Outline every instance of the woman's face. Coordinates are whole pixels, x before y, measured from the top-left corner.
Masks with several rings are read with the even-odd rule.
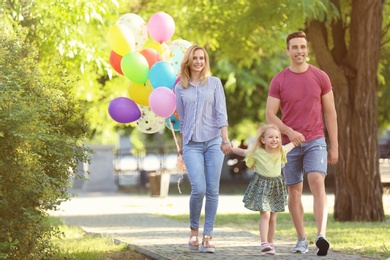
[[[203,50],[199,49],[200,50],[196,50],[193,55],[193,58],[190,69],[191,69],[191,72],[196,72],[198,73],[202,71],[205,65],[205,58]]]

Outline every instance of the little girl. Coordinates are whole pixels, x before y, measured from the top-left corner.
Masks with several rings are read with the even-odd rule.
[[[256,173],[249,184],[243,199],[244,206],[251,210],[260,212],[260,216],[259,227],[261,243],[261,252],[268,254],[275,254],[275,248],[273,242],[276,226],[277,212],[283,212],[287,203],[287,192],[283,176],[281,174],[281,169],[287,161],[286,154],[295,147],[291,142],[282,147],[281,138],[281,134],[278,128],[273,125],[268,124],[262,126],[254,143],[249,149],[233,148],[233,153],[245,157],[246,164],[249,168],[253,168]]]

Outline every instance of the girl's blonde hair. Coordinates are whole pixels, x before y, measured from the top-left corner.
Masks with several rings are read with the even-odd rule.
[[[248,157],[252,156],[255,152],[256,150],[260,148],[265,149],[265,145],[262,141],[263,137],[264,139],[265,134],[269,129],[273,129],[277,131],[279,136],[280,141],[278,145],[277,150],[278,152],[282,152],[281,133],[278,127],[272,124],[266,124],[260,127],[258,134],[254,143],[248,150],[247,157]]]
[[[181,64],[180,79],[183,90],[188,88],[190,84],[191,70],[190,71],[192,63],[193,65],[193,60],[194,52],[198,50],[202,50],[204,53],[204,59],[205,57],[204,64],[205,65],[201,73],[200,77],[201,81],[201,85],[203,85],[207,82],[208,78],[210,75],[210,67],[208,54],[204,48],[198,45],[192,45],[192,46],[188,48],[182,60]]]

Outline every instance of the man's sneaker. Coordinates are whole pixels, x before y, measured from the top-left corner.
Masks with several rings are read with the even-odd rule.
[[[316,245],[318,249],[317,254],[319,256],[326,256],[330,245],[329,244],[329,243],[324,237],[320,236],[318,236],[316,240]]]
[[[300,241],[298,240],[296,245],[294,249],[291,251],[294,253],[299,253],[304,254],[308,252],[309,251],[308,248],[308,244],[307,240]]]
[[[272,248],[268,242],[262,242],[261,245],[260,249],[262,253],[265,253],[272,250]]]
[[[270,255],[275,255],[276,251],[275,252],[275,247],[273,243],[269,243],[270,247],[271,245],[271,250],[270,250],[264,253]]]

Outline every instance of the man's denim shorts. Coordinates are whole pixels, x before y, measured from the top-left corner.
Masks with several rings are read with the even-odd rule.
[[[303,143],[290,151],[287,155],[287,162],[284,168],[283,167],[283,172],[287,186],[291,186],[303,182],[304,174],[307,174],[311,172],[319,172],[325,175],[327,174],[327,147],[326,143],[325,138],[320,138],[307,142]]]

